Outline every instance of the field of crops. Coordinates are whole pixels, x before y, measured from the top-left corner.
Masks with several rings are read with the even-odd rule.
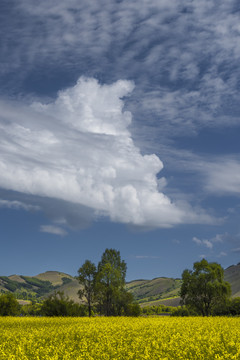
[[[106,318],[102,317],[87,319],[89,318],[25,318],[1,317],[0,322],[0,359],[12,360],[39,359],[43,360],[50,359],[119,359],[123,360],[128,359],[138,360],[143,359],[202,359],[206,360],[217,359],[240,359],[240,318],[177,318],[171,317],[137,318]]]

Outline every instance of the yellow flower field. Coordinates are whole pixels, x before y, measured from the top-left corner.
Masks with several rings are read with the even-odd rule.
[[[202,359],[206,360],[217,359],[240,359],[240,318],[179,318],[169,317],[135,318],[106,318],[102,317],[92,318],[25,318],[1,317],[0,322],[0,359],[10,360],[15,359],[19,360],[32,359],[40,360],[51,359],[122,359],[132,359],[136,360],[143,359]]]

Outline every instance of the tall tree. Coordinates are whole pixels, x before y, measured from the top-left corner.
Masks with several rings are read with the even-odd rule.
[[[95,285],[96,275],[97,273],[95,264],[90,261],[91,260],[86,260],[84,264],[79,268],[78,273],[78,280],[82,287],[83,288],[78,291],[78,294],[81,300],[84,296],[86,298],[88,306],[88,308],[89,318],[91,315],[92,305],[94,301],[95,295]]]
[[[208,260],[203,259],[199,262],[195,262],[193,266],[193,270],[184,270],[182,277],[183,282],[181,288],[180,295],[182,299],[181,303],[194,310],[198,314],[205,316],[211,315],[214,308],[214,306],[225,303],[230,296],[231,292],[230,284],[224,281],[224,271],[220,264],[214,263],[208,263]]]
[[[119,299],[121,299],[124,292],[125,281],[127,266],[124,260],[121,260],[120,252],[114,249],[106,249],[102,256],[100,261],[98,265],[98,270],[96,280],[96,286],[98,302],[101,312],[107,316],[113,315],[117,315],[118,311]]]

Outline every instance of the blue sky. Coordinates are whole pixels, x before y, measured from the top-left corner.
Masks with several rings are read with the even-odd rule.
[[[0,237],[1,244],[0,275],[20,274],[35,275],[46,270],[57,270],[75,275],[86,258],[97,263],[106,247],[117,248],[128,265],[127,280],[161,276],[180,277],[183,270],[202,258],[218,262],[224,267],[240,262],[240,159],[239,154],[240,114],[240,24],[240,8],[237,1],[188,0],[178,1],[153,0],[145,1],[93,0],[88,2],[76,0],[63,1],[43,0],[36,4],[29,0],[3,0],[1,4],[0,21]]]

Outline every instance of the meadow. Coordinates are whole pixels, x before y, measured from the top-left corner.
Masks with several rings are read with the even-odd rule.
[[[202,359],[206,360],[217,359],[240,359],[240,318],[214,317],[205,318],[199,317],[191,317],[185,318],[161,316],[157,317],[148,317],[132,318],[122,317],[108,318],[104,317],[88,318],[83,318],[9,317],[0,317],[0,360],[19,360],[32,359],[41,360],[52,359],[56,360],[63,359],[92,359],[119,359],[123,360],[128,359],[136,360],[145,359],[163,359],[167,360],[174,359]]]

